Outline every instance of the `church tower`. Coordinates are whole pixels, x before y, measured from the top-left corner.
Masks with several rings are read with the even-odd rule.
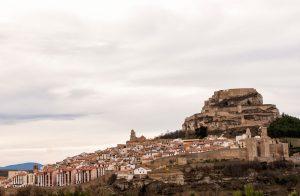
[[[135,131],[132,129],[131,132],[130,137],[130,141],[133,141],[137,139]]]

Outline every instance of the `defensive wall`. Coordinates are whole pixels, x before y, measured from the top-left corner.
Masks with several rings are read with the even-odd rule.
[[[245,148],[240,148],[238,149],[224,149],[213,151],[203,152],[199,153],[185,154],[167,157],[160,158],[153,161],[145,165],[149,166],[147,167],[156,168],[161,167],[172,164],[176,164],[183,165],[190,161],[194,161],[215,160],[220,160],[224,159],[227,160],[234,159],[247,160],[247,152]]]

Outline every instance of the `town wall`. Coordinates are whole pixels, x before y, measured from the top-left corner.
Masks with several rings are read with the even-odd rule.
[[[247,160],[247,150],[245,149],[240,148],[238,149],[224,149],[213,151],[204,152],[180,155],[173,156],[169,157],[165,157],[157,159],[147,164],[147,166],[156,168],[159,167],[163,167],[167,165],[174,164],[181,164],[185,162],[193,161],[210,160],[232,159],[234,159]],[[186,161],[183,160],[186,159]]]
[[[294,147],[300,147],[300,138],[281,138],[281,140],[280,138],[281,142],[288,143]]]

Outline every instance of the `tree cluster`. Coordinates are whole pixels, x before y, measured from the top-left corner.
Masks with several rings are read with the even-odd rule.
[[[184,139],[186,135],[186,133],[182,130],[178,130],[171,132],[167,132],[157,137],[157,139],[175,139],[179,138]]]
[[[195,132],[187,135],[185,131],[181,130],[177,130],[172,132],[167,132],[157,137],[157,139],[179,139],[177,138],[186,139],[193,139],[197,138],[201,139],[207,137],[208,134],[207,129],[206,127],[200,127],[195,130]]]
[[[300,138],[300,119],[297,118],[286,114],[283,114],[282,117],[277,119],[273,122],[272,122],[268,128],[268,135],[272,137],[287,137]]]

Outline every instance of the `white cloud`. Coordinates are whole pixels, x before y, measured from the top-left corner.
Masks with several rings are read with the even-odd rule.
[[[281,111],[299,116],[299,76],[300,24],[299,19],[300,1],[235,1],[156,1],[98,1],[55,0],[47,1],[32,0],[24,1],[13,0],[0,3],[0,121],[1,143],[0,147],[1,165],[35,159],[43,163],[59,161],[62,157],[114,143],[125,142],[131,128],[137,129],[138,133],[153,137],[162,131],[178,129],[186,116],[200,111],[204,101],[216,90],[225,88],[246,87],[255,87],[265,96],[266,103],[276,103]],[[46,149],[52,149],[50,153],[44,153]],[[28,149],[23,152],[21,148]]]

